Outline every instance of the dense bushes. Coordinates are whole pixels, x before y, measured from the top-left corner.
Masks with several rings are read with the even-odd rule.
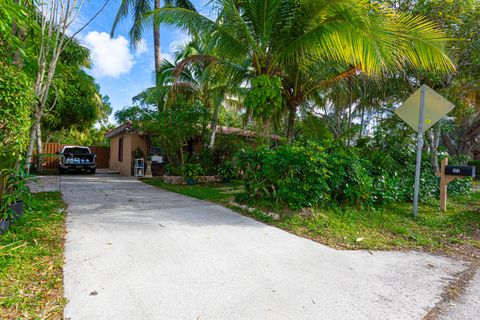
[[[314,143],[310,143],[306,145],[288,145],[273,149],[243,150],[238,156],[238,164],[245,182],[245,192],[249,198],[258,199],[267,199],[278,204],[284,204],[292,208],[307,207],[320,204],[326,204],[330,202],[346,203],[354,205],[369,201],[372,194],[372,180],[369,176],[364,161],[359,158],[354,149],[345,150],[334,145],[322,145]]]
[[[261,200],[296,209],[313,206],[332,204],[357,206],[379,204],[410,200],[413,196],[414,165],[414,159],[407,154],[405,159],[400,163],[387,152],[376,152],[372,147],[370,156],[360,155],[358,149],[352,147],[346,148],[332,142],[316,143],[287,145],[272,149],[260,148],[256,150],[251,148],[244,150],[238,154],[238,163],[245,185],[245,193],[241,196],[250,200]],[[438,179],[435,175],[426,157],[423,164],[421,198],[424,202],[439,194]],[[470,186],[469,181],[459,180],[451,184],[450,193],[467,193]]]
[[[326,182],[332,171],[327,167],[327,162],[323,147],[315,145],[309,148],[293,145],[295,146],[283,146],[273,150],[272,149],[244,150],[238,155],[238,164],[245,182],[245,191],[248,196],[255,199],[261,199],[284,203],[294,208],[309,206],[328,201],[330,190]]]
[[[11,168],[16,161],[20,160],[22,154],[25,150],[28,142],[30,125],[30,119],[31,109],[34,103],[35,95],[33,89],[33,85],[25,74],[20,71],[17,67],[0,63],[0,141],[1,145],[0,150],[0,169]]]

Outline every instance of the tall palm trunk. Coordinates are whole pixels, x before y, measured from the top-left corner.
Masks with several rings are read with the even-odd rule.
[[[157,86],[158,84],[158,74],[160,70],[162,58],[161,57],[161,50],[160,29],[160,24],[155,23],[153,27],[154,47],[155,71],[156,79]],[[154,9],[156,10],[161,8],[161,0],[155,0],[154,3]]]
[[[220,107],[219,103],[218,105],[216,104],[214,109],[213,116],[211,122],[211,133],[209,145],[209,149],[213,150],[215,145],[215,141],[218,124],[218,119]]]
[[[293,143],[294,139],[294,130],[296,117],[296,113],[298,105],[291,101],[287,101],[288,108],[288,112],[287,133],[287,140],[289,144]]]
[[[161,67],[161,63],[162,59],[161,54],[161,39],[160,24],[154,23],[153,27],[154,49],[155,71],[155,82],[157,87],[161,85],[160,81],[159,80],[159,75]],[[154,0],[154,9],[156,10],[161,8],[161,0]],[[161,107],[161,101],[157,101],[157,111],[159,111],[160,113]]]

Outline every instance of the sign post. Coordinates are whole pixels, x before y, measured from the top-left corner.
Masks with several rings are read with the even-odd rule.
[[[423,146],[423,136],[424,132],[431,128],[434,124],[440,120],[449,112],[454,108],[454,105],[426,85],[422,85],[419,89],[410,96],[395,112],[404,121],[417,132],[417,145],[416,164],[414,190],[413,213],[416,218],[418,214],[418,204],[420,185],[422,152]]]
[[[416,163],[415,180],[414,189],[413,212],[415,218],[418,214],[418,203],[420,183],[421,169],[422,152],[423,146],[423,128],[425,119],[425,101],[426,89],[424,85],[419,89],[421,90],[420,95],[420,102],[418,128],[417,146]]]

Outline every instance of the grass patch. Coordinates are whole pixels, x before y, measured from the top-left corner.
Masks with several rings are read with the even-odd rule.
[[[480,192],[476,192],[471,195],[455,199],[450,199],[448,211],[444,213],[439,212],[439,204],[420,204],[418,218],[413,218],[411,203],[399,203],[390,205],[383,208],[366,208],[362,209],[346,208],[317,208],[298,214],[288,215],[277,221],[269,221],[269,223],[293,233],[337,248],[378,250],[397,249],[420,249],[432,251],[442,251],[457,250],[459,245],[465,244],[480,248]]]
[[[251,212],[237,208],[233,209],[258,220],[283,229],[297,235],[317,241],[336,248],[377,250],[398,249],[418,249],[436,251],[440,250],[447,251],[463,244],[480,248],[480,192],[475,192],[470,195],[458,198],[449,198],[448,209],[447,213],[440,213],[438,201],[420,205],[418,218],[414,219],[412,215],[412,203],[400,203],[380,208],[365,208],[361,209],[347,208],[317,208],[296,213],[278,208],[274,211],[282,214],[281,220],[275,220],[265,215],[261,211],[273,211],[263,204],[256,205],[260,210]],[[197,198],[222,204],[228,206],[234,195],[230,190],[241,192],[241,183],[227,184],[195,185],[191,186],[166,184],[157,179],[150,179],[143,182],[171,191]]]
[[[241,182],[223,183],[202,184],[190,185],[178,185],[165,183],[160,179],[144,179],[142,181],[150,185],[158,187],[166,190],[196,198],[226,205],[234,198],[235,193],[241,192],[243,189]]]
[[[280,227],[299,235],[308,237],[331,246],[352,249],[405,249],[446,250],[459,244],[470,244],[480,249],[480,239],[478,235],[480,228],[480,193],[476,192],[470,196],[450,202],[449,210],[445,213],[440,213],[437,206],[421,204],[418,216],[415,220],[412,216],[412,205],[405,203],[391,205],[381,209],[345,209],[341,210],[315,209],[307,216],[295,215],[287,217],[275,223]]]
[[[63,254],[65,230],[64,222],[65,218],[64,205],[60,192],[34,194],[25,206],[25,215],[4,234],[0,236],[0,319],[62,319],[64,306],[66,301],[63,297]]]

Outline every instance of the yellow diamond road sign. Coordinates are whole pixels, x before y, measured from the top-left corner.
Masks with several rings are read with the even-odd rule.
[[[425,87],[425,106],[423,130],[425,132],[454,108],[454,105],[447,100],[428,86],[424,85],[422,87]],[[394,112],[416,131],[418,132],[419,118],[421,98],[421,88],[420,88],[415,92]]]

